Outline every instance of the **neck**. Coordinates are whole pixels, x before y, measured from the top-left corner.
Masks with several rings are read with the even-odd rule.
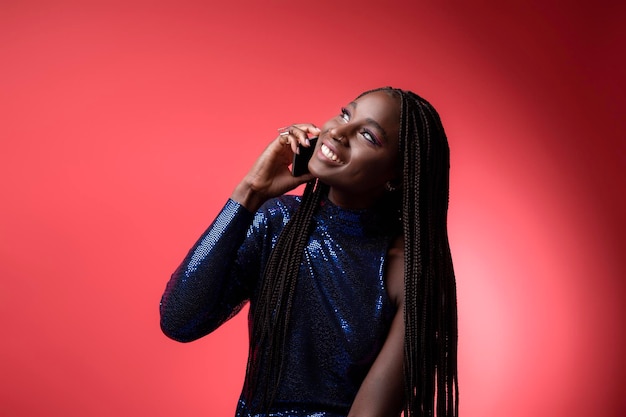
[[[384,191],[377,193],[373,193],[366,195],[358,194],[354,194],[333,188],[330,188],[328,195],[328,199],[334,204],[342,208],[349,209],[366,209],[375,205],[383,195]]]

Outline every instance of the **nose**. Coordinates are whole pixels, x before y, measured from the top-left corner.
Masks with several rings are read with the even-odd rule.
[[[346,140],[346,136],[344,131],[339,127],[334,127],[329,130],[329,133],[332,139],[338,142],[344,144],[342,143]]]

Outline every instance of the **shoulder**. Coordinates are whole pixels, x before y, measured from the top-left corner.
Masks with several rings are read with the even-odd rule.
[[[296,211],[300,204],[300,197],[292,195],[284,195],[270,199],[261,206],[257,212],[257,215],[261,215],[267,217],[274,217],[278,216],[289,217]]]
[[[284,195],[270,199],[263,204],[256,212],[254,215],[253,227],[257,227],[262,228],[266,227],[282,229],[282,228],[290,219],[300,205],[300,196]]]

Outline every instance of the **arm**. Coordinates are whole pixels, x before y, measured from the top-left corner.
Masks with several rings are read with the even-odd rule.
[[[403,405],[403,369],[404,347],[404,266],[403,243],[402,239],[398,238],[389,250],[385,281],[391,298],[398,307],[388,335],[382,348],[364,380],[356,396],[348,417],[384,417],[399,416]]]
[[[317,134],[320,130],[312,125],[297,125],[290,128],[288,136],[280,136],[270,143],[249,172],[236,188],[231,197],[218,216],[189,252],[168,283],[160,303],[161,328],[168,337],[183,342],[195,340],[211,332],[239,311],[249,298],[254,279],[262,268],[259,264],[260,253],[259,242],[254,239],[262,234],[254,228],[246,235],[255,211],[268,199],[282,194],[309,180],[312,176],[292,177],[288,167],[298,143],[307,144],[308,133]]]
[[[251,222],[253,215],[237,202],[229,200],[212,224],[196,243],[176,270],[168,283],[160,304],[161,328],[168,337],[181,342],[188,342],[208,334],[239,311],[249,297],[249,282],[253,273],[251,265],[246,268],[237,267],[236,257]],[[250,241],[245,247],[252,253],[254,248],[254,236],[249,236]],[[239,253],[243,259],[247,258],[247,253]]]

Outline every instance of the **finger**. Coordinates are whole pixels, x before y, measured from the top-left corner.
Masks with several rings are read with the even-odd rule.
[[[298,142],[296,138],[293,135],[289,134],[286,138],[287,145],[289,145],[293,153],[299,153],[298,146]]]
[[[278,139],[283,146],[289,146],[291,149],[293,153],[299,153],[298,144],[299,143],[297,137],[291,134],[287,131],[282,133],[281,133],[278,138]]]
[[[296,124],[292,125],[308,133],[313,134],[318,134],[322,131],[317,126],[311,123],[299,123],[301,124]]]
[[[276,140],[283,146],[290,146],[294,153],[296,148],[297,150],[297,141],[290,133],[289,129],[291,129],[291,126],[283,128],[279,128],[279,134]]]
[[[321,129],[317,128],[314,124],[306,123],[292,125],[279,129],[280,135],[287,135],[293,138],[297,142],[296,145],[299,144],[305,147],[310,147],[309,135],[317,136],[321,133]]]
[[[290,137],[289,131],[282,131],[284,132],[280,132],[279,137],[278,135],[277,139],[282,145],[287,145],[291,142],[290,141],[289,135]]]
[[[304,146],[308,146],[308,133],[299,126],[303,125],[291,125],[288,130],[290,138],[293,138],[296,146],[300,144]]]
[[[295,124],[297,125],[292,125],[298,129],[293,133],[297,138],[299,143],[303,146],[308,147],[310,146],[310,136],[317,136],[321,133],[321,129],[317,128],[314,124]]]
[[[278,139],[282,145],[289,145],[294,153],[299,153],[298,148],[298,144],[301,143],[301,134],[307,135],[303,131],[294,125],[278,129],[279,133]]]

